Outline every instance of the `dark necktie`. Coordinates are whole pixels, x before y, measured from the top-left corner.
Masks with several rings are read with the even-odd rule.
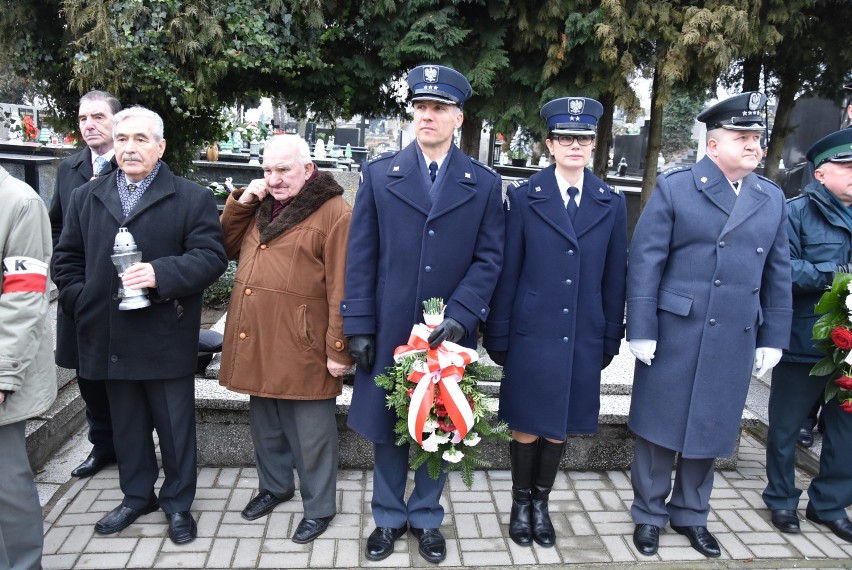
[[[429,164],[428,169],[429,167],[429,172],[432,183],[435,181],[438,168],[437,162],[433,161]]]
[[[738,195],[740,186],[740,181],[737,181],[732,183],[733,188],[736,194]]]
[[[579,191],[577,187],[572,186],[567,189],[569,199],[566,207],[570,218],[573,221],[575,217],[578,210],[578,205],[576,202],[576,198]]]
[[[138,184],[133,183],[129,183],[127,186],[129,192],[131,192],[131,193],[135,192],[138,187]]]

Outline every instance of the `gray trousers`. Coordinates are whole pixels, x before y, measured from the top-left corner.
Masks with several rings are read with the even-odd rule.
[[[251,431],[259,480],[259,488],[278,496],[289,494],[295,487],[293,468],[298,472],[305,519],[310,519],[330,516],[336,514],[336,485],[339,453],[337,428],[335,416],[335,399],[317,400],[289,400],[251,396],[249,411]]]
[[[2,487],[0,494],[0,568],[14,570],[28,570],[41,568],[41,561],[43,546],[43,524],[42,511],[26,451],[25,434],[26,420],[0,426],[0,449],[2,453],[0,460],[0,480]]]
[[[709,512],[709,501],[713,486],[714,470],[714,458],[691,459],[680,457],[675,468],[674,486],[672,486],[672,470],[677,452],[655,444],[637,436],[636,440],[634,458],[631,468],[631,478],[634,495],[631,511],[634,524],[650,524],[663,528],[669,521],[676,526],[706,526]],[[671,499],[666,504],[666,499],[671,492]]]

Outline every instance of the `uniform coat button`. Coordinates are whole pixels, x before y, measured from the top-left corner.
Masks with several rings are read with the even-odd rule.
[[[567,253],[569,256],[573,256],[574,254],[574,250],[568,250]]]
[[[714,285],[718,287],[719,286],[721,285],[721,281],[719,280],[715,280],[714,283]]]
[[[563,314],[568,314],[570,312],[568,308],[563,308],[562,311]]]
[[[247,334],[243,332],[242,331],[239,335],[240,340],[241,339],[245,339],[247,338]]]
[[[434,236],[435,234],[434,230],[429,229],[431,230],[428,231],[428,235],[430,236]]]
[[[118,360],[118,356],[116,355],[111,355],[110,360],[112,363],[116,363]]]
[[[250,288],[246,288],[248,289],[245,289],[245,294],[246,296],[250,296],[252,294],[252,290]]]
[[[562,341],[564,342],[562,343],[567,343],[569,342],[569,338],[567,337],[563,337]]]
[[[261,250],[263,250],[267,249],[268,246],[265,244],[261,244],[260,247]]]
[[[726,245],[727,244],[723,241],[720,241],[719,243],[719,247],[724,248]]]
[[[343,347],[343,345],[341,341],[335,341],[335,348],[337,348],[339,349]]]
[[[756,253],[760,254],[764,253],[764,249],[761,247],[760,247],[756,249]]]
[[[424,268],[426,272],[431,272],[432,269],[431,266],[427,266],[429,265],[425,266],[425,268]]]
[[[711,326],[715,326],[716,324],[716,319],[711,319],[710,318],[709,323]]]

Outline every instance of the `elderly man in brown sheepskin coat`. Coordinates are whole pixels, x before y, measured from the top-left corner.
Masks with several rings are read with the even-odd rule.
[[[266,144],[263,163],[264,179],[253,180],[244,191],[235,191],[228,199],[221,219],[228,257],[240,260],[229,308],[219,383],[233,391],[250,394],[250,423],[259,480],[259,492],[241,513],[250,521],[270,513],[277,505],[295,496],[294,466],[298,470],[304,516],[291,538],[298,543],[308,543],[324,532],[337,511],[335,498],[338,457],[338,438],[335,417],[335,399],[342,391],[342,376],[351,366],[338,309],[342,296],[351,207],[342,198],[343,190],[328,173],[320,173],[311,160],[308,144],[297,135],[276,136]]]

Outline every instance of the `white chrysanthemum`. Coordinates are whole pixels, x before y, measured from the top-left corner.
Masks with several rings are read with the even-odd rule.
[[[450,437],[446,434],[442,432],[436,431],[434,435],[435,441],[439,444],[444,444],[449,442],[450,441]]]
[[[429,419],[424,422],[423,432],[428,433],[433,433],[438,427],[438,422],[432,419]]]
[[[463,440],[463,444],[467,446],[471,446],[471,447],[475,446],[480,442],[482,438],[475,432],[469,432],[468,436]]]
[[[442,459],[450,463],[459,463],[464,456],[462,452],[457,450],[453,447],[443,453]]]
[[[851,294],[846,297],[845,301],[845,305],[848,311],[852,314],[852,294]]]
[[[844,360],[845,363],[852,365],[852,351],[849,352]]]
[[[437,437],[434,433],[423,441],[421,448],[428,452],[434,452],[438,451],[439,442],[437,441]]]

